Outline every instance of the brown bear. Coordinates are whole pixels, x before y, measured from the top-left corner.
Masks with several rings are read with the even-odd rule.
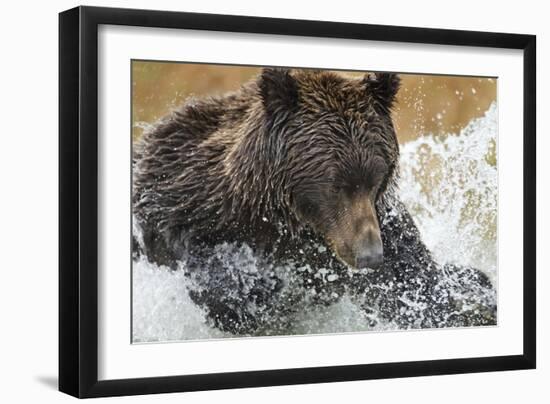
[[[375,324],[382,319],[401,328],[434,327],[495,324],[496,320],[495,293],[487,277],[478,270],[447,265],[443,267],[434,262],[408,212],[396,194],[399,150],[391,114],[400,82],[398,75],[389,73],[370,73],[361,78],[347,78],[327,71],[266,68],[258,77],[235,92],[216,97],[188,101],[144,135],[135,148],[133,178],[133,214],[140,232],[135,249],[154,262],[176,268],[180,266],[195,282],[189,296],[206,311],[216,327],[237,334],[283,334],[293,312],[312,303],[330,304],[346,293],[359,299],[366,316]]]

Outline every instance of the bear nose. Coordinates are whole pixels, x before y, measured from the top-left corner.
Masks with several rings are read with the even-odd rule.
[[[365,268],[370,268],[375,269],[379,267],[383,262],[383,253],[381,248],[369,248],[361,251],[356,257],[356,265],[358,269]]]

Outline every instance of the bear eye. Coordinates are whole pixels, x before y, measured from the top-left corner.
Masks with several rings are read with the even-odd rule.
[[[329,187],[329,191],[334,194],[339,194],[343,192],[344,190],[344,185],[340,182],[332,182]]]
[[[302,200],[299,204],[299,211],[305,216],[310,218],[313,217],[317,216],[319,212],[318,207],[317,205],[310,200],[305,199],[307,200]]]

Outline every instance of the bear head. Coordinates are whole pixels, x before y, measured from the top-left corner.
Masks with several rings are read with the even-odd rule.
[[[400,84],[400,76],[390,73],[371,73],[359,78],[347,78],[327,71],[275,69],[267,68],[260,75],[258,87],[264,110],[266,127],[265,136],[269,137],[270,159],[275,167],[273,172],[284,172],[280,188],[285,205],[294,215],[298,223],[309,226],[314,232],[322,236],[339,259],[353,268],[377,268],[383,261],[382,239],[377,208],[383,201],[384,194],[394,186],[399,156],[399,147],[391,116],[391,112]]]

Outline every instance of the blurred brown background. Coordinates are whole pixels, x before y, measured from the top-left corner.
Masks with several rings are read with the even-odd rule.
[[[440,135],[459,132],[471,119],[482,116],[492,102],[496,101],[496,79],[486,78],[401,74],[402,86],[399,94],[394,116],[399,142],[405,142],[424,134],[431,133]],[[145,127],[168,113],[191,95],[195,96],[220,94],[235,89],[258,74],[261,68],[253,67],[210,65],[163,62],[132,61],[133,113],[133,139],[138,138]],[[339,74],[360,76],[365,73],[340,71]]]

